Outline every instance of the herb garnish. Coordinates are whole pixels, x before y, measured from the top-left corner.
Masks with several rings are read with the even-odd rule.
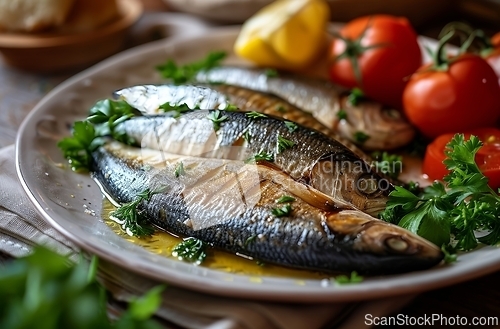
[[[85,121],[78,121],[74,123],[72,131],[72,136],[64,138],[58,143],[58,147],[62,150],[64,156],[69,162],[73,171],[89,170],[91,163],[91,153],[104,143],[101,137],[110,136],[116,140],[129,145],[135,143],[134,139],[129,137],[126,133],[118,128],[119,124],[139,114],[138,112],[123,100],[116,101],[110,100],[100,100],[90,110],[89,115]]]
[[[169,102],[159,105],[159,109],[164,110],[162,111],[166,113],[169,112],[175,112],[174,114],[174,118],[177,118],[181,116],[181,114],[188,112],[195,109],[199,109],[199,106],[195,106],[192,110],[186,103],[177,104],[173,104]]]
[[[339,112],[337,114],[337,118],[340,120],[346,120],[347,118],[347,112],[344,110],[339,110]]]
[[[278,153],[282,153],[284,150],[292,148],[295,144],[295,143],[279,135],[277,137],[277,141]]]
[[[67,137],[63,139],[58,143],[58,147],[63,151],[63,156],[69,160],[72,170],[77,171],[90,168],[91,164],[91,153],[97,149],[103,143],[102,139],[98,139],[97,136],[94,125],[87,121],[78,121],[74,123],[73,128],[72,137]]]
[[[246,116],[252,119],[265,118],[268,116],[264,114],[259,112],[253,111],[250,112],[248,112],[247,111]]]
[[[351,92],[348,97],[348,101],[351,105],[356,106],[365,98],[365,96],[362,90],[358,88],[353,88],[351,91]]]
[[[266,76],[267,77],[277,77],[279,76],[278,71],[274,69],[269,69],[269,68],[265,70],[264,73]]]
[[[365,133],[361,131],[356,131],[353,136],[356,142],[360,144],[363,144],[371,137]]]
[[[216,51],[208,54],[207,57],[199,61],[179,66],[173,60],[169,59],[163,64],[157,66],[156,68],[159,72],[163,78],[172,80],[174,84],[182,84],[193,80],[198,72],[202,71],[206,71],[220,65],[221,61],[227,56],[227,53],[222,51]]]
[[[116,319],[110,320],[106,308],[109,295],[96,279],[98,260],[94,255],[90,264],[82,257],[78,263],[74,264],[67,258],[41,247],[37,247],[30,255],[6,263],[0,272],[0,310],[1,328],[6,329],[33,328],[71,328],[86,329],[90,328],[109,329],[126,329],[130,328],[143,329],[152,329],[161,328],[160,324],[149,318],[153,315],[161,303],[161,293],[166,286],[157,286],[143,296],[131,300],[126,310]],[[21,318],[12,318],[16,314],[22,314]]]
[[[124,231],[129,235],[139,237],[151,235],[154,231],[154,229],[148,222],[141,211],[140,212],[137,208],[141,202],[149,202],[151,198],[154,194],[160,193],[163,189],[152,191],[147,189],[136,196],[135,200],[124,204],[109,214],[111,218],[119,223]]]
[[[274,156],[264,151],[262,151],[252,156],[254,157],[249,158],[246,162],[249,162],[264,161],[262,160],[271,162],[274,161]]]
[[[226,111],[238,111],[239,109],[236,105],[229,103],[227,103],[225,108],[223,109]]]
[[[290,215],[292,211],[292,208],[290,204],[286,204],[281,207],[271,209],[272,214],[276,216],[277,217],[281,217]]]
[[[386,209],[381,215],[384,219],[399,223],[399,225],[426,238],[439,246],[450,243],[450,232],[456,242],[455,248],[459,250],[470,250],[475,248],[479,242],[490,245],[494,245],[500,242],[500,196],[488,186],[488,180],[481,172],[475,162],[475,156],[482,144],[476,136],[472,136],[465,142],[463,134],[457,134],[446,146],[445,153],[448,158],[444,162],[450,173],[443,178],[447,186],[437,181],[431,186],[425,188],[422,194],[418,196],[401,187],[397,187],[390,194]],[[486,235],[476,239],[475,231],[481,229],[488,231]]]
[[[251,243],[255,242],[255,241],[257,237],[256,235],[253,235],[249,237],[245,240],[244,247],[247,248]]]
[[[284,108],[286,107],[280,104],[279,104],[275,106],[275,110],[278,112],[283,113],[287,112],[286,108]]]
[[[356,271],[354,271],[350,273],[350,276],[345,275],[341,275],[337,276],[334,278],[332,278],[332,282],[333,282],[340,285],[345,284],[350,284],[359,283],[363,281],[364,279],[362,276],[358,275]]]
[[[252,143],[251,142],[252,137],[249,130],[246,130],[243,135],[244,140],[248,143]]]
[[[375,161],[374,165],[377,170],[378,171],[392,178],[397,179],[402,170],[402,156],[394,154],[390,154],[387,152],[381,152],[377,151],[372,153],[372,157]]]
[[[297,126],[294,122],[288,121],[284,121],[285,126],[288,128],[289,132],[291,132],[291,133],[295,131],[298,127]]]
[[[218,131],[220,128],[220,124],[228,119],[229,118],[225,115],[222,115],[220,111],[218,110],[214,110],[216,111],[211,111],[207,116],[207,118],[213,122],[213,127],[215,131]]]
[[[276,203],[281,203],[294,202],[296,199],[293,197],[286,195],[281,196],[278,200],[277,198]]]
[[[201,264],[205,259],[207,255],[206,252],[207,244],[201,240],[193,237],[188,237],[174,247],[172,251],[172,255],[180,260],[182,260],[194,263],[197,265]]]
[[[181,176],[185,175],[185,171],[184,166],[182,161],[180,161],[176,167],[174,173],[175,177],[177,178]]]

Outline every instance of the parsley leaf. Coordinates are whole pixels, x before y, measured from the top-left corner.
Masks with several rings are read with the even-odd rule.
[[[402,156],[394,154],[390,154],[384,151],[385,152],[373,152],[372,157],[375,161],[375,168],[380,172],[394,179],[397,179],[402,170],[403,163],[402,162]]]
[[[337,114],[337,118],[340,120],[346,120],[348,118],[347,113],[345,110],[339,110],[339,112]]]
[[[184,166],[182,161],[180,161],[176,167],[174,173],[175,177],[177,178],[181,176],[185,175],[185,171]]]
[[[353,88],[348,96],[348,102],[354,106],[357,106],[365,97],[365,96],[362,90],[358,88]]]
[[[288,128],[289,132],[291,132],[291,133],[295,131],[298,127],[294,122],[288,121],[284,121],[285,126]]]
[[[363,281],[364,279],[362,276],[358,275],[356,271],[353,271],[349,276],[345,275],[340,275],[332,279],[333,282],[340,285],[345,284],[350,284],[359,283]]]
[[[358,131],[353,134],[353,136],[355,141],[360,144],[364,144],[370,137],[369,135],[361,131]]]
[[[181,84],[189,82],[193,80],[198,72],[202,71],[206,71],[211,69],[220,65],[221,61],[227,57],[227,53],[222,51],[215,51],[208,54],[207,57],[199,61],[183,65],[177,65],[174,61],[169,59],[163,64],[157,66],[156,68],[159,72],[163,78],[172,80],[174,84]]]
[[[250,158],[246,161],[247,163],[249,162],[266,161],[273,162],[274,160],[274,156],[264,151],[261,151]]]
[[[274,207],[271,211],[274,216],[279,217],[287,216],[291,214],[292,210],[292,208],[290,204],[286,204],[281,207],[275,208]]]
[[[61,140],[57,145],[62,151],[65,158],[69,160],[72,170],[77,171],[84,169],[89,169],[91,165],[91,153],[103,143],[102,139],[97,139],[98,135],[93,124],[87,121],[78,121],[74,123],[73,128],[72,137],[67,137]]]
[[[253,111],[250,112],[248,112],[247,111],[246,116],[252,119],[265,118],[268,116],[264,114],[259,112]]]
[[[283,196],[276,200],[276,203],[281,203],[294,202],[295,200],[295,198],[287,195],[283,195]]]
[[[110,213],[110,218],[118,222],[126,233],[132,236],[142,237],[151,235],[154,231],[154,228],[150,225],[148,221],[144,216],[142,212],[137,209],[141,202],[149,202],[151,198],[154,194],[160,193],[164,190],[162,189],[152,191],[147,189],[137,195],[135,200],[124,204]]]
[[[181,114],[188,112],[195,109],[199,109],[199,106],[194,106],[196,107],[192,109],[185,103],[175,104],[168,102],[159,106],[159,109],[163,110],[164,113],[173,112],[174,112],[174,118],[177,118],[181,116]]]
[[[220,128],[220,124],[228,119],[229,118],[225,115],[222,115],[220,111],[218,110],[214,110],[216,111],[211,111],[207,116],[207,118],[213,122],[213,126],[215,131],[218,131]]]
[[[469,140],[465,140],[463,134],[457,134],[446,146],[445,153],[448,157],[444,162],[450,173],[444,177],[445,184],[437,182],[427,188],[418,196],[399,186],[390,193],[386,209],[380,216],[385,220],[395,222],[411,231],[424,237],[438,245],[447,245],[450,241],[450,233],[454,236],[456,243],[455,247],[459,250],[470,250],[475,248],[479,242],[492,245],[500,243],[500,196],[488,186],[488,180],[480,171],[475,161],[475,156],[482,144],[476,136],[471,136]],[[482,229],[488,232],[485,236],[477,238],[475,232]]]
[[[277,137],[277,141],[278,153],[281,153],[287,149],[288,149],[292,148],[295,144],[295,143],[279,135]]]
[[[199,239],[192,237],[188,237],[174,247],[172,251],[172,255],[180,260],[182,260],[194,263],[197,265],[201,264],[205,259],[207,255],[206,252],[207,244]]]
[[[269,69],[269,68],[265,70],[264,73],[266,76],[267,77],[278,77],[279,75],[278,71],[275,69]]]

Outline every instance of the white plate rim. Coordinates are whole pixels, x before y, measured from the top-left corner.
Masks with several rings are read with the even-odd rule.
[[[32,151],[29,146],[34,137],[33,130],[40,118],[40,114],[47,111],[46,104],[55,97],[96,74],[110,67],[129,61],[135,57],[154,52],[160,52],[169,47],[177,47],[183,43],[195,42],[201,38],[210,38],[236,35],[238,27],[230,26],[221,28],[213,28],[201,36],[180,36],[154,42],[122,52],[76,75],[59,85],[44,97],[24,120],[19,130],[16,142],[16,169],[20,182],[39,214],[64,236],[83,249],[119,266],[153,279],[205,293],[240,298],[294,302],[351,302],[421,292],[447,286],[482,276],[500,269],[500,249],[493,247],[488,247],[472,252],[465,266],[460,262],[444,267],[434,268],[429,270],[366,280],[360,284],[339,286],[324,286],[317,282],[310,286],[297,284],[286,279],[265,279],[269,283],[259,284],[246,284],[239,281],[216,280],[212,278],[190,273],[182,273],[137,261],[131,261],[128,255],[119,250],[108,250],[96,241],[87,241],[75,227],[67,227],[62,219],[50,214],[45,207],[46,203],[37,191],[36,183],[26,178],[33,163],[26,163],[26,152]],[[282,281],[286,284],[277,288],[273,285]],[[223,274],[229,278],[235,275]]]

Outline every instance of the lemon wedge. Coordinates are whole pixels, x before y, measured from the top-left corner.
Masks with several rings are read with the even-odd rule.
[[[326,41],[326,26],[330,16],[329,7],[325,0],[278,0],[263,8],[244,23],[233,48],[236,54],[259,65],[290,69],[303,67],[312,62],[325,45]]]

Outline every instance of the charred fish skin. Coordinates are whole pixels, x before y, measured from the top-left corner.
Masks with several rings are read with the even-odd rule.
[[[439,263],[442,258],[441,251],[436,247],[398,227],[393,226],[351,209],[320,210],[303,201],[297,196],[293,212],[287,216],[277,217],[272,213],[276,193],[289,193],[269,180],[274,174],[270,168],[257,165],[263,172],[257,186],[261,189],[258,203],[236,214],[232,213],[216,222],[196,229],[196,223],[205,221],[200,216],[220,215],[220,201],[210,204],[210,198],[202,188],[189,190],[184,181],[175,176],[173,172],[155,164],[153,169],[138,156],[131,156],[133,151],[120,151],[114,146],[105,145],[94,152],[94,176],[109,195],[123,203],[131,201],[146,187],[153,190],[161,187],[164,192],[154,195],[149,201],[141,204],[141,210],[151,222],[161,228],[178,235],[195,237],[223,250],[248,256],[266,262],[311,270],[348,272],[353,271],[369,274],[390,274],[425,269]],[[372,237],[385,237],[375,243]],[[221,206],[232,207],[229,202]],[[400,243],[390,243],[386,241],[399,241]],[[211,186],[213,182],[207,182],[206,186]],[[224,177],[224,171],[217,171]],[[194,198],[188,191],[194,191]],[[380,233],[373,234],[374,230]]]
[[[415,135],[415,128],[396,110],[383,108],[380,104],[369,101],[361,100],[359,106],[346,103],[348,91],[343,88],[324,80],[287,74],[281,74],[277,76],[269,76],[264,69],[223,66],[213,68],[208,71],[203,71],[197,74],[196,81],[203,83],[212,83],[238,86],[261,92],[272,94],[307,112],[311,113],[314,117],[327,127],[333,130],[344,138],[366,150],[387,150],[399,148],[411,142]],[[357,132],[362,132],[371,138],[362,142],[355,138]],[[339,115],[341,109],[347,118],[343,119]]]
[[[296,124],[291,132],[285,121],[270,116],[253,118],[244,113],[223,111],[217,112],[220,118],[224,118],[218,130],[214,131],[214,123],[209,118],[216,111],[196,110],[176,118],[161,116],[145,116],[133,118],[120,124],[117,128],[136,141],[142,141],[141,146],[184,155],[225,158],[235,160],[248,160],[254,157],[263,158],[296,180],[304,182],[326,194],[341,199],[374,216],[384,209],[389,193],[393,187],[387,180],[372,170],[368,164],[339,142],[315,131]],[[280,141],[286,140],[292,143],[290,147],[280,148]]]

